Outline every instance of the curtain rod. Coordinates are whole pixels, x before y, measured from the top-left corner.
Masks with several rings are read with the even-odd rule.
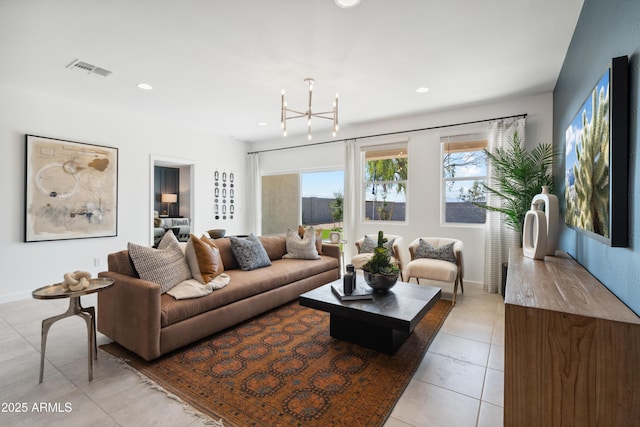
[[[470,121],[461,123],[442,125],[416,129],[384,133],[357,137],[334,140],[284,147],[249,152],[246,154],[255,154],[299,148],[308,147],[332,143],[345,142],[351,140],[365,139],[370,138],[394,135],[438,129],[473,124],[520,117],[527,118],[527,113],[521,114],[481,120]]]

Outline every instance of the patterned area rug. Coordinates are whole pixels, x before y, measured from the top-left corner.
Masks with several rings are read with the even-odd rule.
[[[102,346],[103,350],[125,360],[131,366],[166,390],[215,420],[221,419],[225,426],[378,426],[384,423],[419,365],[430,343],[451,309],[451,302],[440,300],[427,314],[395,355],[391,356],[332,338],[329,334],[329,314],[301,306],[296,301],[150,362],[146,362],[114,343]]]

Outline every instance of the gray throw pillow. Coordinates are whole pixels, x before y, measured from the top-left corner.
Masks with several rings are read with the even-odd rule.
[[[369,236],[365,234],[361,247],[360,253],[373,253],[375,248],[377,247],[377,240],[375,240]],[[395,241],[395,238],[392,238],[382,245],[389,251],[389,254],[393,256],[393,245]]]
[[[271,262],[264,247],[258,238],[251,233],[247,238],[240,238],[233,236],[230,237],[231,249],[242,270],[247,271],[271,265]]]
[[[143,246],[133,243],[128,243],[128,249],[129,255],[141,279],[156,283],[160,285],[162,294],[166,292],[179,283],[192,277],[187,261],[178,241],[171,231],[167,231],[158,245],[158,249]]]
[[[454,263],[456,263],[456,259],[453,248],[454,242],[435,248],[428,242],[420,238],[418,247],[416,249],[414,257],[417,259],[420,258],[426,258],[442,260]]]

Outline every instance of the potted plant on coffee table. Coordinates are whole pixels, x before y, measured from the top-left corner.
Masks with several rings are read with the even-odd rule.
[[[385,292],[395,285],[399,275],[399,269],[395,264],[391,262],[391,257],[388,249],[384,245],[387,241],[383,234],[383,231],[379,231],[377,246],[371,259],[364,264],[361,268],[363,270],[365,282],[372,288],[377,291]]]

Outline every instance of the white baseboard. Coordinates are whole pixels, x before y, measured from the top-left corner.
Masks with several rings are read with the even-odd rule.
[[[2,304],[32,298],[32,296],[30,292],[22,292],[20,293],[11,294],[5,295],[0,295],[0,304]]]

